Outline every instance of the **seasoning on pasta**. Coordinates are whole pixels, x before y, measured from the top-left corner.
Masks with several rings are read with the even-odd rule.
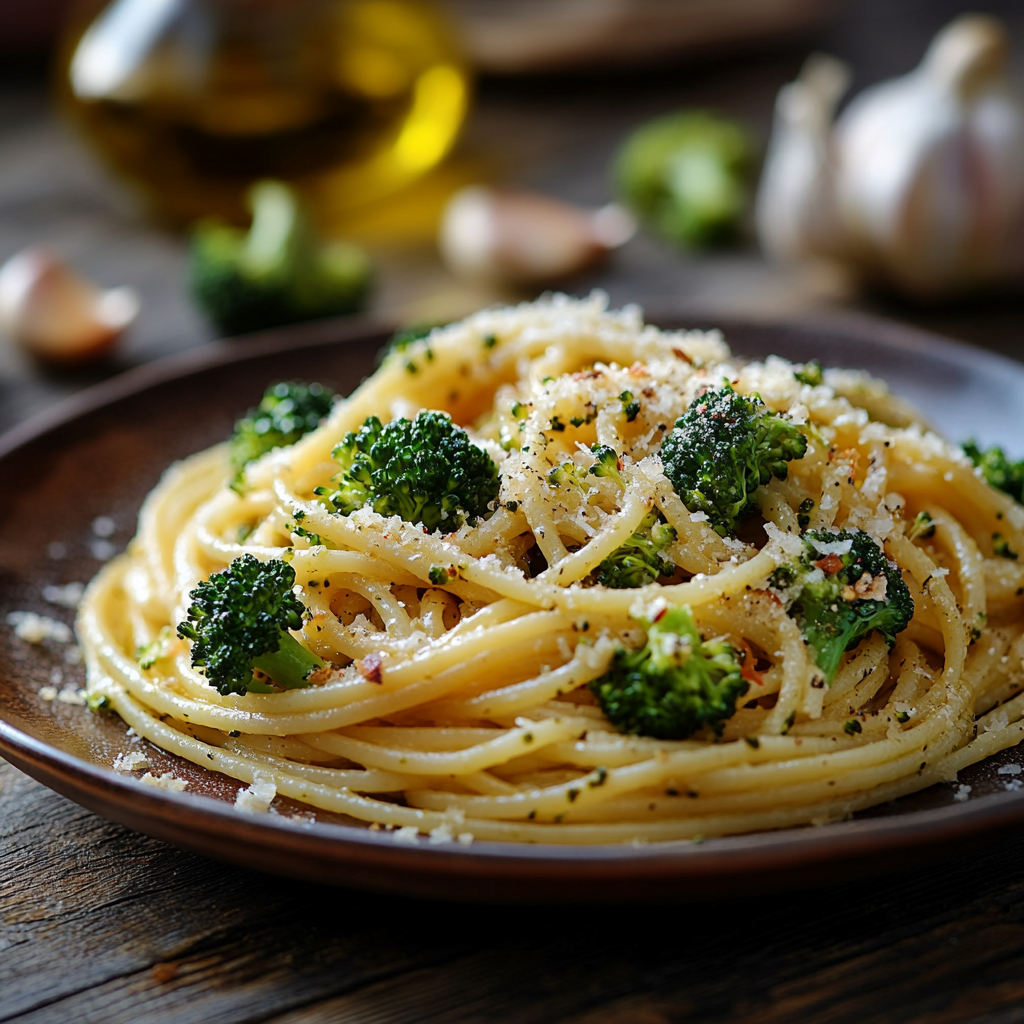
[[[138,733],[166,750],[245,782],[270,779],[280,795],[381,826],[490,840],[579,843],[682,839],[829,821],[928,786],[1024,736],[1024,508],[985,476],[983,458],[940,439],[880,383],[860,373],[733,357],[718,332],[668,332],[644,325],[638,308],[610,312],[596,294],[582,301],[561,296],[477,314],[394,347],[374,376],[290,435],[239,461],[228,442],[170,467],[141,510],[138,537],[89,587],[79,621],[92,699],[112,707]]]

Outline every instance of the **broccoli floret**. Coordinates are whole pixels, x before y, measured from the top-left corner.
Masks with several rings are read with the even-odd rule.
[[[744,126],[704,111],[683,111],[658,118],[640,127],[626,141],[617,156],[613,171],[619,193],[638,216],[666,238],[679,245],[699,247],[716,244],[735,234],[747,205],[754,154],[752,139]]]
[[[802,369],[794,371],[794,378],[800,383],[811,386],[820,386],[823,382],[823,370],[820,361],[813,360],[803,365]]]
[[[256,184],[249,193],[253,218],[249,232],[212,220],[200,222],[194,230],[190,248],[189,284],[194,298],[220,332],[233,335],[295,322],[354,312],[363,306],[369,288],[371,268],[364,251],[349,243],[320,241],[313,233],[296,192],[281,182],[265,181]]]
[[[814,652],[815,661],[829,685],[833,681],[843,655],[873,630],[878,630],[891,646],[897,634],[906,628],[914,614],[914,601],[897,565],[889,560],[869,534],[852,529],[837,532],[809,531],[803,535],[804,551],[795,561],[778,569],[771,579],[775,586],[789,591],[791,602],[788,613],[797,619],[804,637]]]
[[[453,424],[447,413],[422,410],[413,421],[397,419],[384,426],[376,416],[368,417],[358,432],[350,432],[334,449],[333,456],[343,469],[333,480],[337,489],[318,488],[316,493],[325,495],[337,511],[345,516],[367,505],[382,515],[397,515],[408,522],[421,524],[430,530],[456,531],[465,521],[487,516],[490,504],[497,499],[499,484],[497,466],[485,450],[472,443],[466,431]]]
[[[157,662],[167,657],[171,651],[174,640],[174,632],[171,626],[165,625],[160,630],[156,638],[148,644],[136,648],[136,660],[142,670],[148,670]]]
[[[706,391],[676,423],[660,448],[665,473],[689,511],[706,513],[712,527],[722,536],[731,534],[742,516],[752,508],[754,491],[773,477],[786,479],[789,461],[802,458],[807,451],[807,438],[785,417],[770,411],[756,394],[743,397],[726,384],[722,389]]]
[[[1019,503],[1024,503],[1024,459],[1016,462],[1011,462],[1000,447],[992,447],[986,450],[980,449],[974,441],[968,441],[962,447],[964,452],[976,467],[980,467],[982,477],[989,485],[1006,493]]]
[[[926,511],[922,511],[918,513],[910,527],[907,536],[910,541],[931,539],[934,536],[936,528],[932,517],[930,513]]]
[[[603,585],[612,588],[634,588],[644,586],[663,576],[671,575],[675,570],[675,565],[662,557],[661,552],[675,540],[676,532],[674,528],[663,521],[657,512],[652,510],[644,519],[635,533],[621,546],[602,561],[594,573],[595,579]]]
[[[305,434],[317,427],[328,414],[336,397],[329,389],[318,383],[278,382],[267,388],[258,406],[237,421],[230,442],[231,464],[236,473],[233,484],[236,488],[240,485],[244,468],[251,462],[273,449],[294,444]]]
[[[553,487],[559,487],[563,485],[576,487],[581,490],[586,490],[586,486],[581,477],[585,478],[587,473],[571,462],[565,462],[556,466],[548,472],[547,483]]]
[[[589,475],[611,478],[621,487],[625,487],[625,483],[621,475],[619,456],[613,448],[600,444],[591,445],[591,452],[596,456],[596,460],[589,470]]]
[[[270,687],[254,678],[254,669],[284,688],[304,687],[312,672],[326,665],[322,660],[299,643],[288,631],[300,629],[305,608],[293,591],[295,572],[290,566],[279,560],[261,561],[247,553],[234,560],[226,570],[214,574],[191,591],[187,619],[176,627],[178,636],[193,641],[191,661],[222,694],[270,691]]]
[[[405,326],[397,329],[378,352],[376,358],[377,365],[381,364],[390,357],[400,355],[413,344],[428,337],[435,328],[446,326],[443,322],[425,322]],[[427,358],[433,358],[432,353]]]
[[[734,714],[736,701],[747,692],[749,685],[742,677],[736,651],[724,641],[703,642],[687,605],[667,609],[655,622],[644,622],[648,632],[646,645],[635,651],[617,650],[608,673],[590,682],[590,687],[606,715],[619,731],[668,739],[685,739],[705,727],[720,735],[724,722]]]

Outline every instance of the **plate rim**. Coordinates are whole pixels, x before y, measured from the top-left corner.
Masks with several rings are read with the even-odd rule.
[[[717,894],[722,884],[752,871],[767,874],[808,872],[805,880],[878,852],[919,852],[926,845],[935,856],[966,842],[979,843],[1024,824],[1024,792],[992,793],[963,803],[872,818],[736,836],[645,844],[543,845],[478,840],[466,849],[454,844],[398,844],[390,833],[330,822],[296,823],[281,815],[240,815],[230,804],[203,795],[160,791],[52,746],[9,723],[0,704],[0,755],[39,781],[100,815],[181,846],[189,844],[167,836],[184,819],[209,826],[202,833],[223,840],[232,832],[240,856],[192,845],[206,854],[259,867],[239,838],[243,834],[264,840],[253,845],[283,850],[305,843],[318,846],[318,863],[342,867],[373,859],[356,885],[412,895],[431,895],[423,881],[447,881],[447,897],[492,900],[520,896],[527,885],[566,901],[591,897],[594,881],[628,883],[618,895],[632,899],[660,881],[676,882],[676,895],[691,898]],[[119,401],[211,369],[300,349],[383,340],[394,326],[376,318],[321,321],[263,332],[240,340],[221,340],[138,366],[62,400],[0,435],[0,461],[53,430]],[[686,307],[652,311],[644,320],[664,324],[717,324],[728,339],[730,329],[774,329],[805,334],[823,333],[936,359],[955,366],[986,364],[992,370],[1024,378],[1024,364],[988,350],[872,316],[848,312],[792,318],[722,315]],[[418,882],[372,877],[420,872]],[[310,878],[309,871],[284,871],[278,863],[274,872]],[[318,878],[322,882],[352,884],[352,877]],[[567,867],[579,873],[575,884],[565,885]],[[516,883],[508,893],[494,891],[504,880]],[[140,815],[150,828],[123,819]]]

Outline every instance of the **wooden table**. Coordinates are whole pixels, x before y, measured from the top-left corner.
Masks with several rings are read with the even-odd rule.
[[[703,906],[607,908],[599,892],[587,908],[481,907],[416,902],[295,883],[208,861],[107,823],[0,763],[0,1022],[117,1022],[560,1022],[578,1024],[660,1024],[679,1021],[1015,1021],[1024,1019],[1024,839],[1003,842],[947,863],[874,881]],[[113,366],[72,377],[49,377],[7,348],[0,348],[0,429],[119,368],[204,343],[210,334],[181,292],[182,241],[153,229],[93,164],[51,112],[37,77],[0,78],[0,260],[31,242],[48,241],[98,281],[136,286],[144,295],[145,315]],[[638,118],[683,104],[706,105],[747,118],[766,134],[775,90],[795,73],[806,47],[732,66],[662,70],[628,79],[485,85],[455,168],[488,165],[506,179],[589,203],[608,199],[605,164],[623,130]],[[753,248],[697,257],[680,255],[644,235],[577,288],[606,287],[614,300],[764,316],[791,316],[835,305],[838,298],[765,266]],[[903,70],[916,60],[931,33],[960,5],[869,1],[847,6],[816,43],[853,60],[861,84]],[[376,310],[395,317],[468,304],[478,298],[445,276],[427,239],[399,246],[379,233],[370,236],[381,271]],[[1020,357],[1024,307],[1020,302],[929,311],[883,306],[860,299],[843,305],[885,313]],[[1008,17],[1024,45],[1024,13],[1008,1],[993,7]]]

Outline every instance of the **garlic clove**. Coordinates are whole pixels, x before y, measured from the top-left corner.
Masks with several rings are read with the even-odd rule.
[[[833,166],[831,136],[836,107],[847,89],[851,75],[848,66],[835,58],[818,54],[808,59],[796,80],[781,89],[776,102],[774,128],[757,197],[755,215],[760,241],[767,256],[781,262],[792,262],[830,255],[836,247],[839,228],[832,186]]]
[[[636,231],[636,220],[623,208],[614,203],[597,210],[585,209],[534,193],[474,186],[458,191],[448,203],[442,221],[438,242],[444,262],[456,276],[479,283],[535,286],[553,283],[593,265],[613,249],[626,243]]]
[[[27,351],[46,361],[69,364],[86,362],[104,355],[138,315],[140,303],[137,293],[130,288],[98,289],[44,247],[32,247],[12,257],[0,269],[0,323],[14,340]]]
[[[936,35],[926,53],[919,71],[931,79],[936,87],[947,89],[963,99],[968,99],[1004,75],[1010,55],[1007,32],[1001,22],[991,16],[979,14],[966,14],[956,19]]]

